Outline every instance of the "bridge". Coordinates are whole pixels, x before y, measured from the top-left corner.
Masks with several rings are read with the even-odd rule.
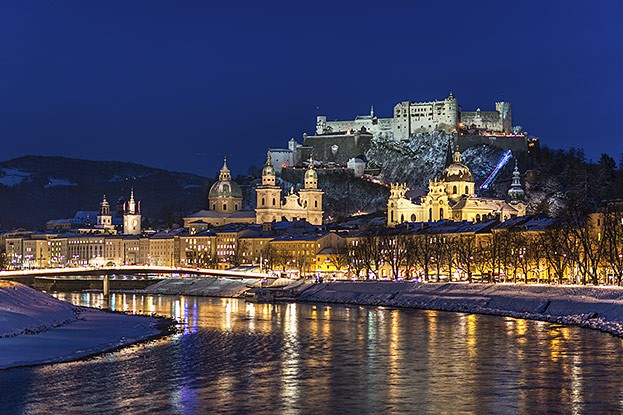
[[[201,276],[243,280],[259,280],[276,279],[267,273],[255,272],[249,272],[234,270],[222,270],[198,268],[155,266],[120,266],[118,267],[76,267],[45,269],[37,269],[6,271],[0,271],[0,279],[5,279],[22,282],[28,285],[34,285],[35,280],[101,280],[105,296],[109,294],[110,278],[118,275],[143,277],[153,274],[160,274],[159,279],[170,278],[161,274],[171,274],[171,277],[194,276]]]
[[[40,269],[17,270],[11,271],[0,271],[0,279],[12,279],[16,277],[59,276],[102,275],[110,275],[123,274],[127,275],[148,274],[180,274],[219,277],[233,279],[262,279],[273,278],[267,273],[230,270],[223,270],[200,268],[177,267],[161,266],[119,266],[117,267],[72,267],[62,268]]]

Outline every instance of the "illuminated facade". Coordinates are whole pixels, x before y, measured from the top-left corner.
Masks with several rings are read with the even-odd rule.
[[[408,189],[405,184],[391,184],[390,196],[388,201],[387,220],[388,226],[392,227],[404,222],[431,222],[446,219],[453,221],[466,221],[475,222],[498,216],[502,221],[512,217],[524,216],[526,207],[520,199],[523,194],[518,181],[513,192],[513,203],[509,204],[505,200],[475,197],[475,188],[473,175],[468,167],[462,163],[461,155],[457,149],[454,154],[453,163],[444,169],[440,180],[434,179],[429,181],[429,187],[427,195],[421,198],[420,203],[415,203],[406,197]]]
[[[211,227],[224,225],[234,223],[255,223],[255,215],[253,211],[248,211],[242,210],[243,200],[243,195],[240,186],[233,180],[225,157],[224,162],[219,174],[219,180],[212,185],[208,194],[208,209],[194,213],[184,218],[184,227],[189,228],[192,233],[199,233]]]
[[[392,118],[377,118],[372,107],[369,115],[357,116],[353,121],[327,121],[327,116],[318,116],[316,123],[316,135],[322,135],[343,132],[367,131],[377,137],[392,138],[398,140],[406,140],[418,133],[437,131],[451,132],[461,128],[483,130],[494,133],[509,134],[512,129],[512,115],[510,102],[495,102],[495,111],[483,111],[479,108],[475,111],[463,111],[452,93],[445,99],[426,102],[403,101],[395,105]]]
[[[322,200],[324,192],[318,188],[318,175],[313,166],[313,162],[310,157],[309,165],[304,177],[304,186],[297,194],[292,187],[290,193],[285,196],[284,203],[281,196],[282,190],[280,186],[276,185],[276,174],[272,163],[270,151],[268,153],[266,162],[262,172],[262,184],[256,188],[257,199],[256,216],[256,224],[285,220],[289,221],[304,220],[313,225],[321,225],[323,221],[323,215]]]

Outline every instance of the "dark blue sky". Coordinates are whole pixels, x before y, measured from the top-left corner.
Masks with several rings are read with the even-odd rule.
[[[604,151],[617,159],[623,148],[620,123],[623,57],[623,2],[617,1],[460,1],[253,2],[169,1],[48,1],[6,0],[0,3],[0,132],[3,160],[28,154],[56,155],[92,159],[131,161],[153,166],[213,176],[227,153],[234,174],[245,171],[249,164],[261,165],[267,147],[283,147],[289,139],[314,130],[317,108],[331,119],[350,119],[374,106],[378,116],[390,116],[394,104],[402,100],[428,100],[445,98],[451,89],[465,110],[493,110],[495,100],[505,99],[513,103],[513,120],[550,147],[584,147],[588,157],[595,159]]]

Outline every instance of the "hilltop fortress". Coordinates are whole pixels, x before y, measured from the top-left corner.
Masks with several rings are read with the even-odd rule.
[[[380,118],[376,116],[372,106],[369,115],[358,115],[352,120],[342,120],[328,121],[325,115],[317,115],[315,131],[312,135],[304,134],[301,149],[305,149],[313,155],[314,159],[344,165],[352,160],[363,159],[375,139],[387,142],[416,140],[424,134],[442,133],[453,137],[454,144],[458,144],[461,152],[468,148],[485,144],[504,150],[510,150],[516,154],[525,154],[533,147],[538,146],[538,139],[529,137],[520,127],[513,127],[511,103],[505,101],[495,102],[495,109],[491,111],[484,111],[478,108],[474,111],[463,111],[456,97],[451,94],[445,99],[425,102],[403,101],[395,104],[392,118]],[[287,153],[295,155],[295,151],[291,149]]]
[[[316,135],[321,135],[341,133],[352,133],[366,131],[376,136],[401,140],[410,139],[414,134],[436,131],[444,131],[449,133],[460,130],[476,130],[503,135],[510,134],[512,129],[512,115],[510,102],[495,102],[495,111],[483,111],[479,108],[475,111],[463,111],[456,98],[451,94],[443,100],[424,102],[403,101],[395,105],[392,118],[379,118],[375,116],[373,106],[369,115],[357,116],[354,120],[346,121],[327,121],[327,116],[318,116],[316,123]]]

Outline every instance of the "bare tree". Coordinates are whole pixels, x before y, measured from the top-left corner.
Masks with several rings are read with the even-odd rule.
[[[476,237],[472,234],[463,234],[454,236],[450,240],[451,251],[454,252],[452,259],[457,269],[461,269],[466,274],[468,283],[471,283],[473,275],[473,265],[476,246]]]

